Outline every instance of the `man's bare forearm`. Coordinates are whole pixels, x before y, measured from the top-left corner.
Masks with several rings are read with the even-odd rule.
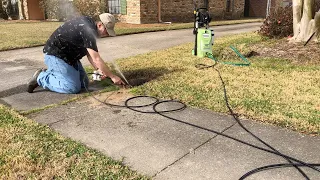
[[[99,70],[102,71],[105,76],[110,77],[113,75],[112,73],[107,66],[104,61],[100,58],[97,59],[96,58],[94,62]]]
[[[88,61],[89,61],[92,66],[93,66],[96,71],[98,68],[94,62],[93,61],[91,56],[89,55],[91,54],[87,54]]]
[[[100,70],[101,72],[102,70],[103,75],[107,76],[105,77],[110,77],[110,79],[113,75],[114,76],[107,66],[103,60],[100,56],[99,53],[94,51],[95,50],[87,49],[88,50],[88,54],[87,56],[89,61],[95,68]]]

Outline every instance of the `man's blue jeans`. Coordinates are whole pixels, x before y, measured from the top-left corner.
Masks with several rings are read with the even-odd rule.
[[[44,59],[48,69],[47,70],[40,73],[37,79],[38,84],[45,89],[48,89],[55,92],[61,93],[72,94],[77,93],[81,91],[81,88],[87,87],[89,82],[88,77],[86,74],[80,61],[78,61],[76,65],[72,66],[68,64],[63,60],[54,56],[50,55],[45,55]]]

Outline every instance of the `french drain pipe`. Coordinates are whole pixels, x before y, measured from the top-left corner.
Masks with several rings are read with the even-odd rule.
[[[163,22],[161,18],[161,0],[156,1],[158,2],[158,22],[160,23],[171,24],[171,22]]]

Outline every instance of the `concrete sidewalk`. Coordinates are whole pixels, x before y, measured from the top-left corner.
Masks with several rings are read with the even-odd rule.
[[[126,165],[139,172],[160,180],[167,179],[218,179],[238,179],[246,173],[258,167],[288,162],[281,157],[256,149],[213,132],[219,132],[267,149],[242,129],[238,125],[232,117],[209,111],[189,107],[182,111],[166,114],[167,116],[181,120],[175,121],[156,114],[139,113],[126,108],[120,108],[110,107],[98,102],[91,97],[90,97],[63,105],[59,105],[36,113],[31,113],[28,117],[40,123],[45,124],[65,136],[81,142],[117,160],[123,160]],[[35,68],[39,67],[40,61],[27,61],[22,58],[28,56],[27,50],[0,52],[0,60],[6,59],[0,62],[0,66],[4,71],[0,72],[1,79],[0,84],[0,102],[21,111],[26,111],[65,101],[79,95],[69,95],[54,93],[38,89],[32,94],[26,93],[24,83],[32,74]],[[243,124],[255,134],[281,152],[287,155],[309,163],[320,163],[320,138],[309,136],[274,126],[261,124],[251,120],[242,120]],[[247,179],[303,179],[302,175],[293,167],[265,171],[252,175]],[[116,104],[123,104],[126,99],[133,96],[123,89],[118,92],[97,94],[97,98]],[[127,39],[131,39],[133,44],[126,47],[137,47],[140,53],[151,51],[157,47],[150,48],[135,46],[134,36],[128,36]],[[320,173],[312,169],[303,167],[303,169],[311,179],[319,179]],[[129,56],[134,55],[130,48],[121,48],[116,54],[120,56]],[[139,98],[129,103],[136,104],[149,104],[153,99],[145,98]],[[167,103],[160,106],[161,110],[172,109],[180,105],[176,103]],[[149,39],[162,37],[160,33],[150,33]],[[177,31],[166,33],[173,36],[182,32]],[[165,41],[160,43],[159,49],[165,48]],[[90,89],[95,91],[103,87],[95,86]],[[39,58],[42,54],[38,54],[32,58]],[[151,106],[143,109],[151,111]],[[146,46],[154,44],[149,41]],[[143,38],[140,34],[136,39]],[[169,47],[177,44],[170,44]]]
[[[117,160],[123,160],[124,164],[141,173],[151,176],[155,179],[231,179],[238,179],[247,172],[259,167],[287,162],[283,158],[248,146],[209,131],[208,130],[220,132],[258,146],[268,149],[248,134],[236,123],[232,117],[215,113],[210,111],[197,109],[189,107],[182,111],[171,113],[166,113],[167,116],[179,119],[183,122],[174,121],[156,114],[148,114],[140,113],[124,108],[109,107],[96,101],[91,96],[82,100],[31,114],[29,117],[42,124],[46,124],[53,129],[65,136],[81,142]],[[249,120],[242,120],[243,124],[255,134],[283,153],[308,163],[320,163],[320,138],[308,136],[270,125],[265,125]],[[247,179],[304,179],[295,168],[281,168],[262,172],[252,175]],[[95,96],[101,100],[106,100],[114,104],[124,104],[124,100],[132,96],[125,90],[111,93],[105,93]],[[25,105],[26,100],[33,100],[46,97],[41,91],[37,93],[19,95],[14,102],[21,102],[13,104],[16,108],[29,109]],[[311,179],[319,179],[320,173],[308,168],[302,168]],[[146,98],[140,98],[129,103],[133,105],[149,104],[154,100]],[[160,110],[176,109],[180,104],[168,103],[160,106]],[[65,95],[48,93],[52,99],[65,99]],[[151,107],[142,109],[146,111],[152,111]],[[38,104],[42,104],[43,100],[38,100]]]

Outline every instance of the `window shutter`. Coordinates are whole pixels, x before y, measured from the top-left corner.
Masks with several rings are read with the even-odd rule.
[[[121,10],[121,14],[126,15],[127,13],[127,0],[120,0]]]

